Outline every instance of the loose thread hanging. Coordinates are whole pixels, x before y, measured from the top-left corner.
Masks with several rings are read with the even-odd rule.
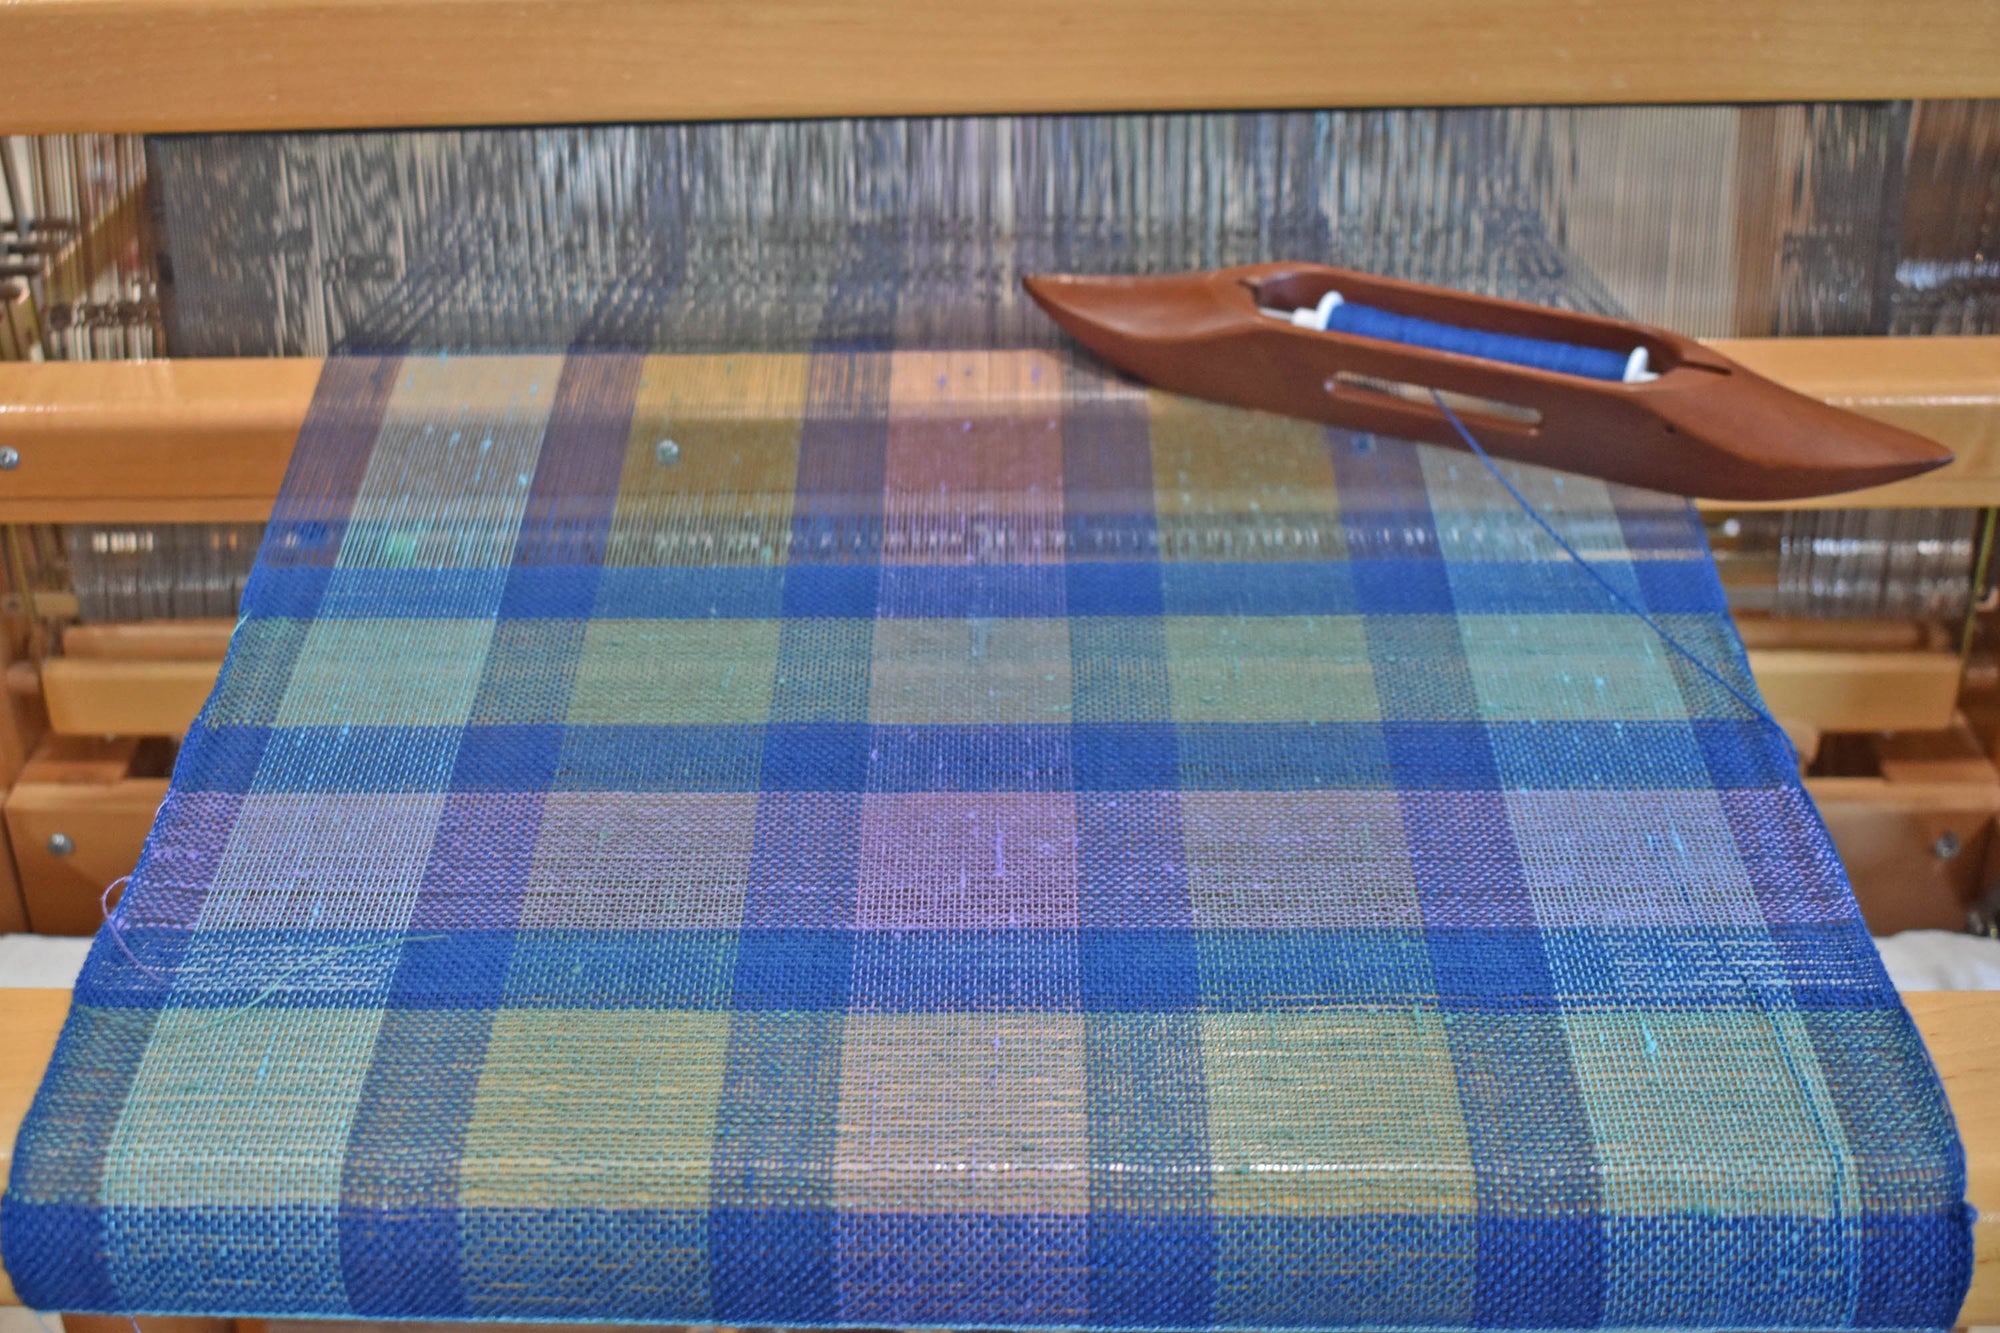
[[[311,957],[302,959],[279,972],[271,982],[244,1004],[219,1008],[216,1017],[206,1022],[177,1029],[176,1036],[185,1037],[212,1031],[240,1018],[258,1008],[279,991],[294,976],[300,972],[347,955],[403,946],[412,943],[436,941],[447,938],[443,933],[419,936],[400,936],[385,940],[370,941],[344,946],[332,946]]]
[[[297,973],[348,954],[401,946],[412,943],[437,941],[448,937],[440,934],[404,936],[343,946],[333,946],[282,970],[271,982],[244,1004],[218,1009],[218,1017],[205,1023],[179,1029],[177,1035],[188,1036],[210,1031],[260,1007],[283,987]],[[129,962],[136,968],[171,989],[174,979],[138,958],[126,941],[117,919],[118,911],[109,904],[112,893],[131,881],[129,873],[109,883],[100,896],[100,907],[106,931]]]
[[[155,979],[164,986],[171,987],[171,978],[139,959],[126,942],[117,919],[117,910],[110,905],[110,898],[113,892],[129,883],[131,876],[127,874],[119,877],[107,885],[100,897],[100,908],[105,927],[116,945],[134,967]],[[120,906],[124,903],[121,895]]]
[[[1616,586],[1596,565],[1577,551],[1508,478],[1455,413],[1440,390],[1432,389],[1433,398],[1460,438],[1525,513],[1574,563],[1584,570],[1615,602],[1646,625],[1657,637],[1745,707],[1750,713],[1771,725],[1791,755],[1796,767],[1800,757],[1783,725],[1761,703],[1729,681]]]

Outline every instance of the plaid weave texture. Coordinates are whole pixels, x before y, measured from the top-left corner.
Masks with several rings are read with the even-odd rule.
[[[190,736],[138,873],[85,970],[61,1047],[22,1136],[4,1209],[5,1263],[27,1301],[64,1310],[1058,1328],[1901,1328],[1950,1326],[1970,1273],[1962,1156],[1943,1096],[1777,735],[1608,600],[1469,458],[1138,391],[1047,353],[351,358],[328,362],[217,690]],[[1557,527],[1637,602],[1748,692],[1751,685],[1699,527],[1684,502],[1512,468]]]

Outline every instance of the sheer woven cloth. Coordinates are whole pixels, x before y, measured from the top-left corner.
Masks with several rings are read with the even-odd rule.
[[[26,1301],[63,1310],[1062,1328],[1907,1328],[1951,1325],[1970,1270],[1962,1156],[1938,1083],[1874,952],[1781,739],[1569,564],[1471,458],[1143,393],[1045,353],[421,358],[329,361],[216,692],[191,734],[132,888],[89,960],[60,1050],[21,1138],[5,1207],[5,1264]],[[1683,502],[1515,468],[1525,492],[1629,595],[1748,692],[1750,683],[1699,528]]]

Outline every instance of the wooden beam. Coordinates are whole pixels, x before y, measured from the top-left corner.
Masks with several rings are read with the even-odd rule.
[[[129,660],[81,657],[54,657],[41,664],[41,688],[52,731],[71,736],[179,736],[185,733],[216,684],[220,660]]]
[[[1980,1215],[1975,1227],[1976,1264],[1972,1286],[1959,1320],[1962,1325],[2000,1324],[2000,992],[1942,992],[1904,997],[1940,1071],[1966,1145],[1969,1171],[1968,1196]],[[0,989],[0,1027],[11,1039],[0,1043],[0,1172],[11,1163],[12,1146],[34,1090],[53,1053],[56,1035],[71,998],[67,990]],[[0,1272],[0,1304],[16,1302],[11,1286]]]
[[[2000,23],[1990,0],[1695,0],[1644,6],[1584,0],[1240,0],[1225,6],[1206,0],[1008,0],[994,5],[942,0],[94,0],[16,0],[0,5],[0,45],[15,76],[0,83],[0,132],[151,132],[927,114],[1400,105],[1749,102],[2000,95]]]
[[[2000,337],[1914,337],[1910,338],[1789,338],[1716,340],[1713,345],[1745,365],[1795,390],[1936,439],[1954,451],[1954,463],[1933,473],[1885,487],[1781,505],[1717,505],[1729,508],[1972,507],[2000,505]]]
[[[321,362],[309,359],[179,360],[140,362],[0,363],[0,442],[18,451],[18,466],[0,474],[0,522],[97,522],[262,521],[268,517],[318,380]]]
[[[1959,692],[1960,664],[1956,654],[1942,651],[1823,651],[1803,649],[1752,649],[1748,655],[1751,670],[1772,714],[1786,724],[1796,723],[1821,732],[1937,731],[1951,726]]]
[[[0,473],[0,522],[94,522],[261,521],[268,516],[318,379],[321,362],[311,359],[183,359],[148,362],[0,363],[0,442],[19,451],[19,466]],[[1916,339],[1773,339],[1720,343],[1728,353],[1790,385],[1927,433],[1956,451],[1958,462],[1939,473],[1869,492],[1805,502],[1817,506],[1858,504],[1974,507],[2000,503],[2000,337],[1940,337]]]
[[[194,661],[219,662],[226,654],[237,623],[230,618],[190,618],[123,622],[105,622],[67,626],[62,635],[62,650],[65,657],[132,661]]]

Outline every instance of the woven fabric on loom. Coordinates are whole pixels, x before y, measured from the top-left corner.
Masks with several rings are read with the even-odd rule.
[[[1043,352],[348,359],[329,362],[216,693],[192,733],[131,890],[90,958],[58,1056],[22,1136],[5,1206],[5,1263],[27,1301],[57,1309],[897,1326],[1835,1329],[1949,1326],[1970,1271],[1962,1157],[1937,1080],[1880,967],[1782,741],[1569,563],[1470,458],[1145,393]],[[1614,582],[1745,690],[1751,686],[1699,529],[1685,503],[1518,468],[1519,484]]]

